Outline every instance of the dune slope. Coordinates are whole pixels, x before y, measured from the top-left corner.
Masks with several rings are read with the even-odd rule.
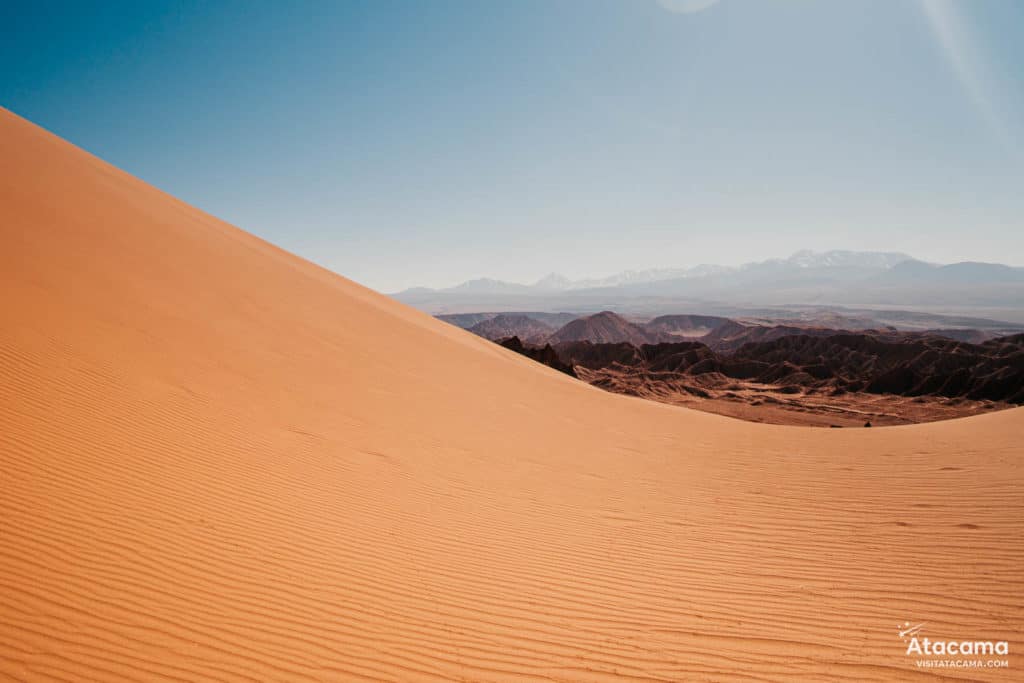
[[[925,677],[904,654],[896,624],[923,621],[931,637],[1007,639],[1010,671],[942,671],[943,676],[1007,680],[1023,665],[1014,654],[1024,645],[1024,463],[1021,410],[936,424],[873,430],[817,430],[759,425],[608,394],[349,282],[190,207],[0,109],[0,287],[4,316],[0,332],[0,675],[16,679],[202,680],[886,680]]]

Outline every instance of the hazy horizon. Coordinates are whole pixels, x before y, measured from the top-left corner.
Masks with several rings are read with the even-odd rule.
[[[400,3],[277,4],[249,2],[112,2],[93,8],[58,2],[0,9],[5,26],[18,27],[0,47],[7,68],[0,82],[0,104],[176,196],[361,283],[389,293],[418,285],[439,288],[480,277],[530,283],[553,271],[572,279],[595,278],[626,270],[741,264],[808,250],[901,251],[930,262],[975,261],[1024,265],[1024,116],[1022,4],[1009,0],[975,3],[950,0],[882,0],[859,3],[745,3],[734,0],[565,1]]]
[[[897,252],[879,249],[848,250],[834,249],[817,250],[799,249],[788,254],[768,255],[758,260],[729,263],[711,263],[707,262],[665,265],[642,268],[623,268],[613,271],[585,274],[580,277],[568,277],[565,272],[557,270],[544,272],[536,277],[520,280],[503,280],[483,273],[444,285],[433,287],[425,285],[414,285],[405,289],[413,289],[423,287],[434,289],[444,289],[479,280],[492,280],[512,284],[532,285],[552,275],[564,277],[571,282],[605,279],[629,273],[641,273],[668,270],[683,270],[707,266],[718,266],[728,268],[736,268],[774,261],[784,261],[802,254],[821,255],[836,252],[847,252],[857,254],[890,254],[901,253],[912,260],[940,266],[962,263],[980,263],[992,265],[1003,265],[1017,268],[1024,267],[1018,264],[995,261],[980,261],[967,259],[945,262],[932,261],[917,258],[913,253]]]

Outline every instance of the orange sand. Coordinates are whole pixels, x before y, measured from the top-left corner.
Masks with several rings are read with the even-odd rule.
[[[0,674],[15,679],[392,680],[887,680],[922,677],[896,635],[898,622],[924,622],[931,637],[1010,640],[1010,670],[941,672],[945,676],[1022,680],[1024,634],[1024,410],[911,427],[829,430],[759,425],[603,392],[351,283],[174,199],[0,109],[0,526]]]

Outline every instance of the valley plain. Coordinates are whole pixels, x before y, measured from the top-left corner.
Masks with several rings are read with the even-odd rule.
[[[557,331],[545,322],[555,319],[544,313],[498,313],[439,317],[454,324],[470,324],[467,330],[608,391],[760,422],[830,427],[898,425],[964,417],[1024,404],[1024,334],[1007,322],[977,329],[964,327],[902,331],[895,328],[847,330],[824,327],[824,323],[865,322],[832,314],[813,320],[738,320],[706,315],[667,315],[648,320],[631,321],[610,311],[587,316],[558,315],[567,322]]]

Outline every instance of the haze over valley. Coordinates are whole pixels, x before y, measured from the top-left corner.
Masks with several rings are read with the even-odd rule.
[[[715,315],[764,315],[778,317],[823,309],[851,317],[874,309],[897,312],[918,312],[954,318],[975,318],[974,324],[1024,324],[1024,268],[992,263],[959,262],[945,265],[926,263],[898,253],[833,251],[818,253],[803,251],[786,258],[765,260],[734,267],[703,265],[692,268],[628,271],[607,278],[571,281],[554,274],[528,285],[482,278],[444,289],[414,288],[392,295],[398,300],[435,314],[480,311],[557,311],[596,312],[607,309],[635,315],[659,315],[687,312]]]

